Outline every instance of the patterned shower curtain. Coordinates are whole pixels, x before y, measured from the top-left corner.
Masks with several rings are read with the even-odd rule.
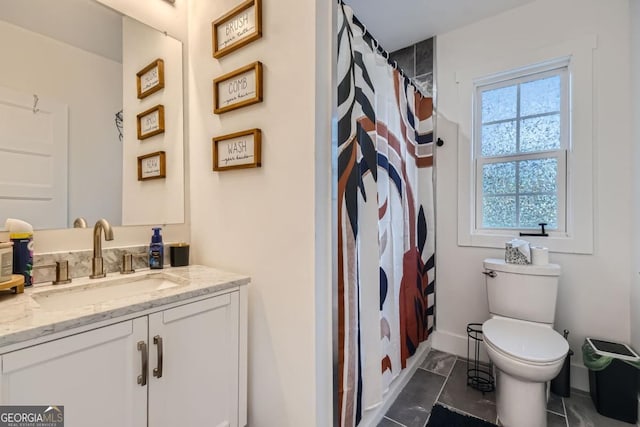
[[[431,98],[425,98],[373,48],[375,41],[365,33],[349,7],[340,3],[338,17],[338,305],[338,385],[340,426],[352,427],[358,424],[364,411],[380,404],[391,382],[406,366],[407,359],[413,355],[422,341],[426,340],[433,327],[435,273],[434,262],[434,217],[432,171],[433,130]]]

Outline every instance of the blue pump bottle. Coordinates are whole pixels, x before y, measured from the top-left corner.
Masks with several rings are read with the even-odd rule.
[[[162,227],[153,227],[154,234],[152,236],[150,245],[149,250],[149,265],[150,269],[163,269],[164,253],[164,249],[162,239],[160,232]]]

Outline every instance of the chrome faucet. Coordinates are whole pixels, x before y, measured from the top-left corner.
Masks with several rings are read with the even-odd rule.
[[[108,221],[104,219],[99,219],[94,226],[93,239],[93,248],[92,269],[92,273],[89,277],[93,279],[105,277],[107,275],[104,271],[102,253],[102,248],[101,231],[104,231],[105,240],[109,241],[113,240],[113,231],[111,226]]]

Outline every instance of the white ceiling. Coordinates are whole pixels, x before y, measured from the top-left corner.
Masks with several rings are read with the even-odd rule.
[[[389,53],[435,35],[441,34],[536,0],[361,0],[345,0],[345,3],[352,7],[355,15],[367,28],[367,29]]]

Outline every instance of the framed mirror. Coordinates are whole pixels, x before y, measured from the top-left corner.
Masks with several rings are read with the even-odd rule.
[[[7,217],[21,218],[40,230],[72,227],[76,218],[83,218],[91,225],[99,218],[106,218],[113,226],[184,223],[184,127],[182,42],[93,0],[59,0],[55,2],[39,0],[0,0],[0,49],[3,53],[3,64],[0,71],[0,228]],[[139,181],[137,175],[137,158],[158,151],[167,152],[167,179]],[[159,104],[164,106],[165,131],[141,141],[137,138],[137,115]],[[136,85],[139,72],[159,58],[163,64],[163,87],[139,100]]]

